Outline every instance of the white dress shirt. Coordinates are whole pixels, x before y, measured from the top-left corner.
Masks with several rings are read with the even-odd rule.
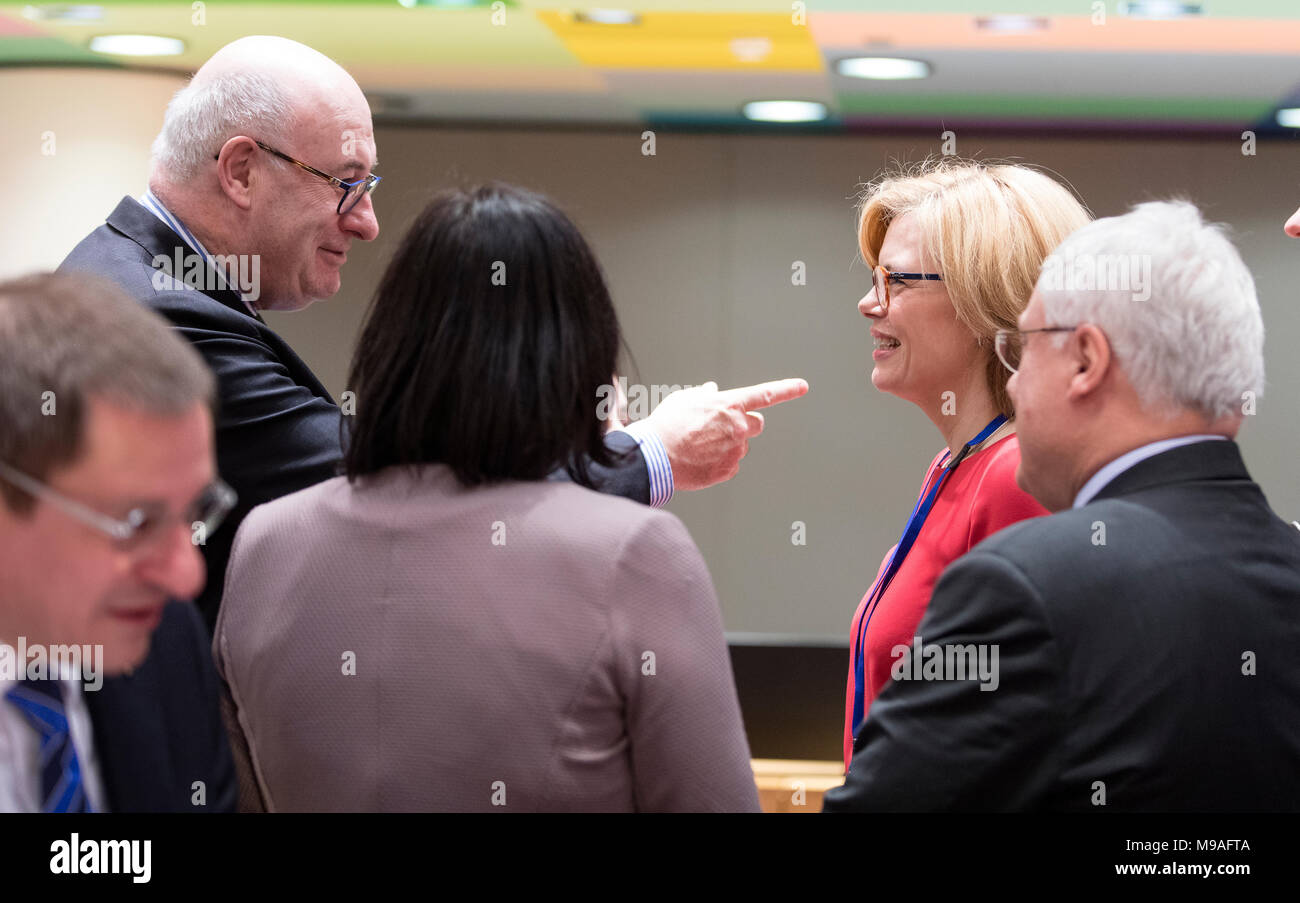
[[[40,735],[16,706],[5,698],[23,674],[11,677],[0,673],[0,812],[41,812]],[[108,811],[93,741],[93,730],[81,682],[65,671],[67,678],[63,682],[63,704],[80,768],[84,791],[92,809],[97,812]],[[16,662],[16,668],[26,668],[26,662]]]
[[[1177,447],[1207,440],[1227,440],[1223,435],[1198,434],[1156,441],[1132,450],[1108,463],[1097,471],[1084,485],[1077,494],[1072,508],[1079,508],[1087,504],[1107,485],[1117,477],[1141,461]]]

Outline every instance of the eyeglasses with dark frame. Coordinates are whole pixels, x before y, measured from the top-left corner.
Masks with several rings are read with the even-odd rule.
[[[253,139],[259,148],[301,168],[310,173],[325,180],[343,192],[337,208],[338,215],[345,215],[358,204],[363,197],[373,192],[378,183],[383,178],[372,173],[360,179],[349,182],[343,181],[282,152],[258,140]],[[219,153],[214,156],[214,160],[219,159]]]
[[[28,494],[51,504],[70,516],[110,537],[125,551],[135,551],[148,546],[162,536],[164,530],[178,519],[192,529],[201,524],[204,539],[215,531],[237,502],[237,493],[220,479],[214,480],[185,511],[179,515],[171,515],[155,507],[135,507],[121,520],[98,511],[59,492],[45,484],[5,463],[0,461],[0,477]]]
[[[915,273],[891,272],[880,264],[872,268],[873,287],[875,291],[877,304],[880,308],[882,316],[887,314],[891,303],[890,284],[905,286],[908,281],[923,280],[942,281],[942,275],[931,273]]]
[[[995,351],[1002,364],[1013,374],[1017,372],[1020,364],[1024,346],[1024,336],[1036,333],[1065,332],[1074,332],[1078,327],[1055,326],[1025,330],[999,329],[995,335]]]

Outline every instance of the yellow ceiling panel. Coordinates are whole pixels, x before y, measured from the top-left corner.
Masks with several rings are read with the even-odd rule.
[[[817,71],[823,70],[823,58],[807,26],[794,24],[790,14],[646,13],[633,25],[606,25],[580,21],[568,12],[539,10],[536,14],[583,64],[604,68]]]
[[[769,13],[780,13],[790,17],[794,0],[625,0],[582,4],[576,3],[572,0],[515,0],[518,6],[532,10],[553,10],[570,11],[577,7],[615,8],[643,14],[651,12],[680,12],[685,8],[707,6],[709,12]],[[817,0],[806,3],[806,7],[815,8]]]

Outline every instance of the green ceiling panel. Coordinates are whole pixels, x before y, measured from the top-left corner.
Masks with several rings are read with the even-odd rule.
[[[22,37],[0,36],[0,65],[24,65],[43,64],[66,65],[95,65],[111,68],[121,68],[120,64],[81,45],[50,37]]]
[[[966,118],[981,117],[995,120],[1090,119],[1110,121],[1188,121],[1234,123],[1250,123],[1271,113],[1274,104],[1254,98],[1248,99],[1117,97],[1077,97],[966,95],[956,94],[920,95],[840,94],[836,109],[841,116],[878,116],[888,118],[951,116]]]

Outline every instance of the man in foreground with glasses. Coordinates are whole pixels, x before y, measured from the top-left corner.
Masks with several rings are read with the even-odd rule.
[[[1300,638],[1300,533],[1276,516],[1246,470],[1234,437],[1263,389],[1263,327],[1253,281],[1234,246],[1189,203],[1142,203],[1126,215],[1096,221],[1072,234],[1053,254],[1062,267],[1045,267],[1018,329],[998,336],[997,351],[1010,372],[1022,455],[1016,481],[1055,514],[1008,527],[945,569],[896,680],[877,697],[857,742],[847,783],[825,795],[826,810],[1300,811],[1300,672],[1293,653]],[[950,666],[976,658],[1000,663],[995,681],[983,682]],[[1139,264],[1152,275],[1149,298],[1138,294],[1125,267]]]
[[[204,564],[196,545],[206,541],[234,502],[232,491],[215,477],[212,447],[212,377],[197,354],[156,316],[110,286],[70,277],[36,276],[0,285],[0,625],[0,811],[230,811],[234,805],[234,770],[218,709],[217,681],[201,619],[189,601],[203,584]],[[104,672],[93,681],[69,661],[73,648],[91,651]]]
[[[319,52],[286,38],[244,37],[220,49],[170,102],[154,149],[148,190],[140,201],[126,197],[102,225],[76,247],[60,268],[104,274],[170,320],[198,348],[217,377],[220,400],[216,433],[219,468],[241,497],[228,529],[204,549],[211,579],[198,600],[210,629],[215,622],[232,536],[248,509],[333,477],[341,460],[340,409],[305,363],[260,317],[259,310],[297,311],[340,290],[340,272],[354,241],[374,241],[379,229],[371,194],[381,179],[371,172],[377,161],[370,110],[362,91],[345,70]],[[606,443],[625,462],[614,468],[592,467],[601,490],[659,506],[669,501],[675,489],[699,489],[733,477],[752,437],[763,431],[761,408],[805,394],[805,382],[791,379],[721,392],[712,384],[672,393],[646,421],[609,433]]]

